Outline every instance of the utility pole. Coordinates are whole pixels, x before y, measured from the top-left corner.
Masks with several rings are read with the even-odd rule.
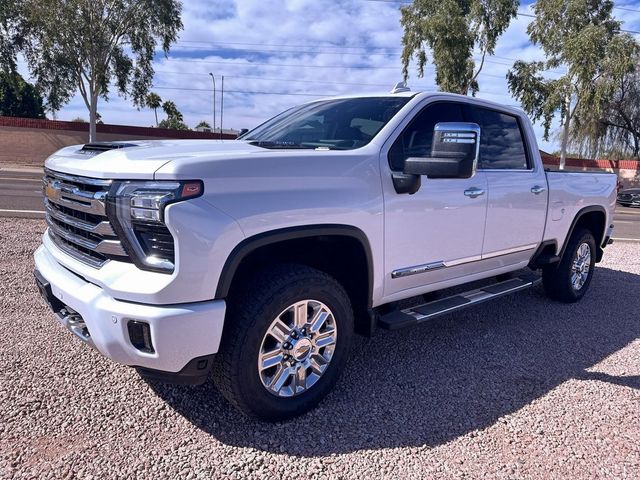
[[[212,132],[215,132],[216,118],[216,89],[215,78],[213,74],[214,73],[209,72],[210,77],[211,75],[213,86],[213,119]]]
[[[223,126],[223,119],[224,99],[224,75],[222,75],[221,96],[221,112],[220,119],[221,117],[220,132],[220,139],[224,138],[223,137],[223,132],[222,134]]]

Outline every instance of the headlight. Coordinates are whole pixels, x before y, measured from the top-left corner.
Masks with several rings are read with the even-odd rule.
[[[108,195],[108,209],[109,219],[135,264],[141,269],[169,273],[174,271],[175,263],[174,240],[164,221],[164,212],[167,205],[202,195],[204,186],[201,181],[125,181],[114,183]]]

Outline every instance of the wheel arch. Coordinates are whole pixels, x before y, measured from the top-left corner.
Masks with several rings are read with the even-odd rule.
[[[571,237],[577,228],[584,227],[592,232],[596,241],[596,261],[598,262],[602,259],[603,251],[603,244],[607,223],[607,214],[605,208],[599,205],[594,205],[585,207],[578,211],[573,220],[561,248],[559,255],[560,259],[564,255],[566,248]]]
[[[245,239],[234,248],[225,262],[216,288],[215,299],[227,298],[246,273],[251,263],[257,261],[259,265],[267,263],[288,262],[305,264],[332,275],[343,285],[352,301],[356,325],[356,332],[365,335],[371,335],[375,324],[372,303],[374,276],[374,266],[371,248],[366,234],[357,227],[337,224],[321,224],[285,228],[257,234]],[[314,252],[307,254],[302,248],[311,248]],[[322,262],[322,257],[331,254],[331,258]],[[350,270],[349,265],[356,267],[356,271]],[[367,281],[362,283],[364,275]]]

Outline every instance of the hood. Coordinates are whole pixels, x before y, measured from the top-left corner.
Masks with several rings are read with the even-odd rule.
[[[628,194],[640,194],[640,188],[632,188],[630,189],[625,189],[620,192],[619,195]]]
[[[88,177],[111,179],[153,179],[156,171],[169,162],[182,160],[206,158],[214,161],[216,157],[241,156],[263,151],[265,149],[251,145],[244,141],[230,140],[148,140],[137,141],[133,140],[124,142],[103,143],[70,146],[58,151],[46,160],[45,167],[59,172]]]

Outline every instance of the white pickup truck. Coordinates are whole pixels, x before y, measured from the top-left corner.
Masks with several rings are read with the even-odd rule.
[[[62,324],[85,342],[116,362],[136,367],[145,378],[195,384],[205,381],[210,373],[224,396],[244,413],[267,420],[280,420],[304,413],[316,405],[332,388],[345,364],[353,334],[371,335],[376,327],[393,329],[412,325],[529,287],[541,280],[550,298],[571,303],[583,297],[612,234],[612,216],[616,199],[616,176],[607,174],[549,172],[544,170],[530,122],[521,111],[474,98],[440,93],[414,93],[398,87],[388,94],[350,96],[316,101],[288,110],[233,141],[149,141],[89,144],[61,149],[47,160],[44,179],[47,230],[35,255],[37,285]],[[473,288],[436,299],[419,296],[475,281]],[[409,296],[424,299],[407,307]]]

